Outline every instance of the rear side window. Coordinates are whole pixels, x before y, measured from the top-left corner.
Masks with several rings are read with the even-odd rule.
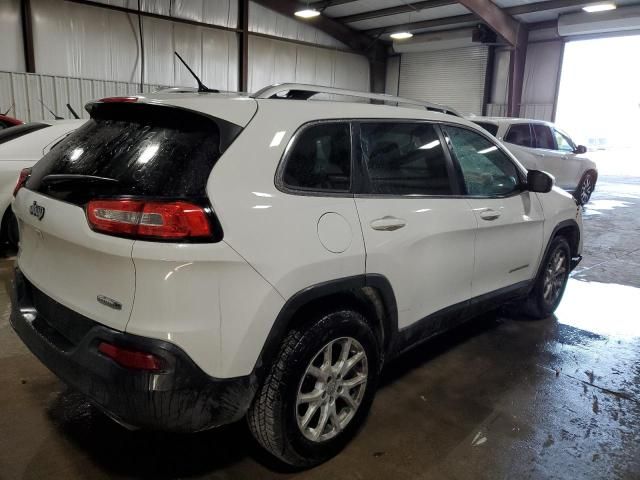
[[[548,126],[541,124],[531,124],[535,135],[535,148],[554,150],[556,147],[553,135],[551,130]]]
[[[491,135],[496,136],[496,135],[498,131],[498,125],[491,123],[485,122],[481,122],[475,121],[477,122],[473,122],[490,133]]]
[[[298,135],[290,152],[287,156],[286,163],[281,176],[285,186],[297,190],[304,190],[334,192],[349,192],[351,184],[351,150],[350,127],[348,123],[338,122],[327,122],[308,126]]]
[[[30,123],[14,126],[9,126],[1,131],[0,132],[0,144],[19,138],[29,133],[45,128],[49,126],[48,124],[38,123]]]
[[[532,137],[531,129],[529,124],[513,124],[509,129],[507,133],[504,138],[504,141],[510,143],[521,146],[528,147],[533,147],[534,143]]]
[[[126,104],[100,104],[92,110],[92,119],[60,142],[35,165],[26,187],[75,203],[82,203],[96,196],[128,195],[141,196],[184,198],[206,197],[205,187],[212,168],[230,141],[240,131],[240,127],[221,120],[216,120],[193,112],[165,106]]]
[[[447,160],[438,133],[433,125],[422,122],[372,122],[360,124],[361,152],[367,169],[369,180],[369,193],[393,195],[451,195],[452,190],[447,165]]]
[[[449,126],[443,127],[451,144],[453,152],[459,163],[462,171],[468,195],[487,197],[504,196],[519,190],[520,179],[516,166],[498,147],[483,136],[470,130]]]

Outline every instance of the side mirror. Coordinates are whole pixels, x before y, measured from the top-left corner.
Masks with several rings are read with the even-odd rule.
[[[545,172],[537,170],[529,170],[527,174],[527,190],[532,191],[530,192],[545,193],[550,192],[554,184],[555,180],[553,176]]]
[[[587,148],[583,145],[578,145],[574,151],[575,154],[583,154],[587,152]]]

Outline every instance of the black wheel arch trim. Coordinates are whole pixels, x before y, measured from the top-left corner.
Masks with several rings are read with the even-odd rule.
[[[568,227],[575,228],[577,234],[576,243],[576,249],[579,245],[581,240],[581,232],[578,224],[575,220],[571,219],[567,219],[560,222],[556,225],[550,235],[546,245],[537,270],[536,275],[533,280],[538,279],[544,266],[544,260],[547,256],[550,247],[552,242],[557,235],[560,230]],[[577,256],[577,252],[571,252],[573,257]],[[574,262],[572,261],[571,265],[574,266]],[[579,259],[575,264],[579,263]]]
[[[314,301],[337,294],[361,291],[366,287],[375,288],[380,294],[384,310],[384,316],[381,327],[388,333],[389,337],[384,339],[385,352],[389,349],[398,330],[398,319],[396,299],[390,283],[386,277],[380,274],[362,274],[323,282],[306,287],[290,297],[280,311],[272,326],[251,374],[260,382],[265,378],[279,351],[282,341],[299,311]]]

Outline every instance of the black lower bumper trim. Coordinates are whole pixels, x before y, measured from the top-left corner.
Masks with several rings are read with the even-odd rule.
[[[20,271],[16,268],[13,290],[11,324],[26,346],[54,373],[70,386],[87,395],[92,402],[116,420],[127,425],[141,428],[182,432],[194,432],[236,421],[244,415],[255,395],[256,385],[251,376],[222,379],[213,378],[201,370],[183,350],[168,342],[124,333],[106,327],[68,309],[36,289]],[[103,341],[124,347],[154,354],[164,360],[164,369],[159,372],[133,370],[122,367],[98,351],[97,346]],[[49,313],[55,312],[56,318],[45,317],[35,306]]]
[[[570,271],[574,270],[581,261],[583,257],[580,255],[576,256],[571,258],[570,266]]]

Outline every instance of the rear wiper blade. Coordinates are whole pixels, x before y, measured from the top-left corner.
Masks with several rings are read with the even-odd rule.
[[[72,182],[106,183],[116,184],[120,181],[112,178],[78,174],[48,174],[41,181],[42,184],[56,184]]]

